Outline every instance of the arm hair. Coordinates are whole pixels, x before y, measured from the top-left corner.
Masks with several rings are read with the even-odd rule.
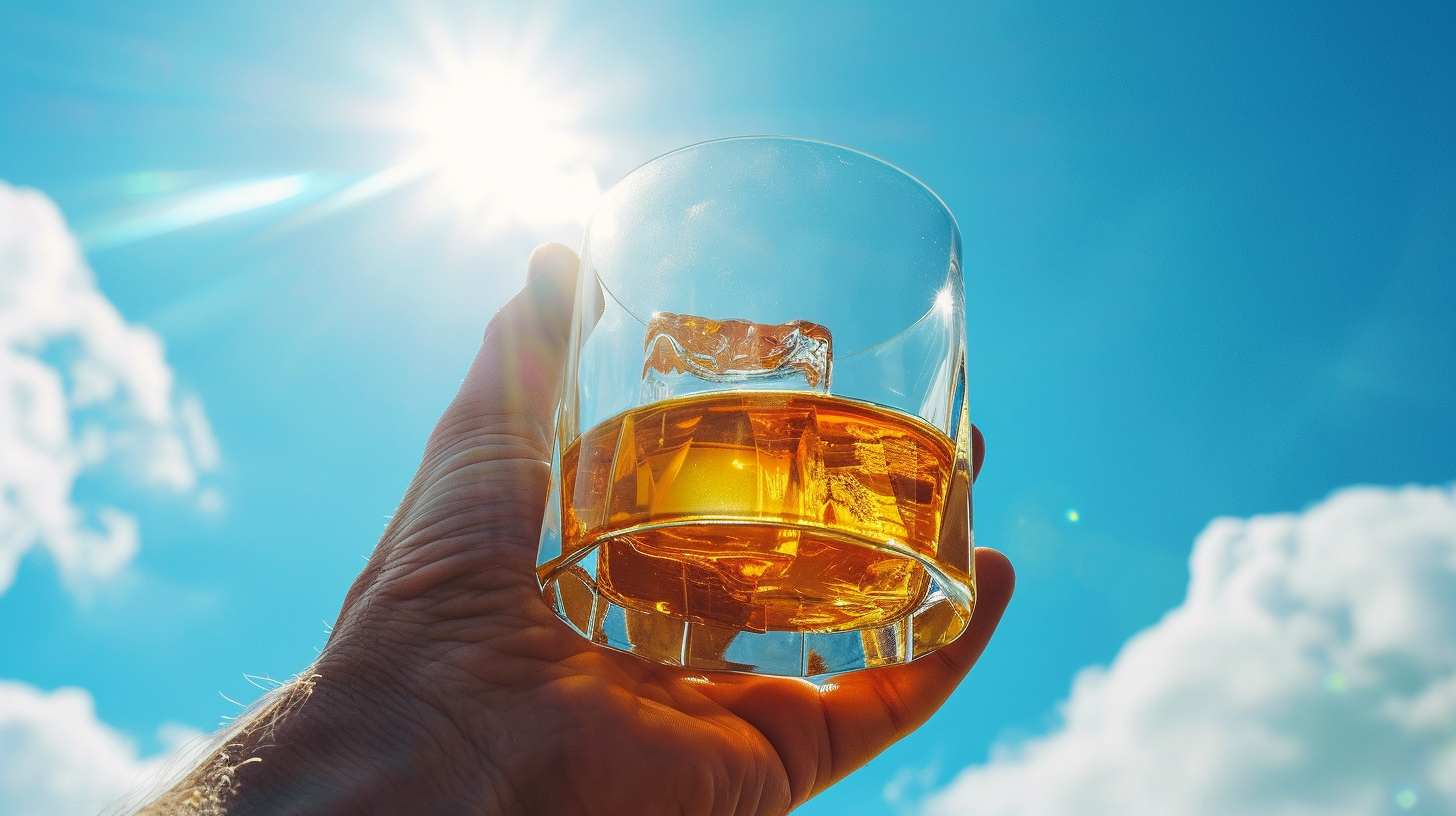
[[[262,761],[264,753],[274,745],[273,737],[278,726],[309,699],[319,675],[310,669],[266,692],[225,728],[210,736],[198,750],[173,760],[149,785],[130,795],[107,811],[111,816],[226,816],[228,798],[237,788],[236,770],[244,765]],[[187,758],[202,753],[202,760],[189,768]]]

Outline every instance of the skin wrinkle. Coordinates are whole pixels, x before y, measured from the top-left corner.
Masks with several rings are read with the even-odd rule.
[[[442,515],[434,503],[455,490],[475,490],[473,497],[479,503],[484,495],[482,488],[487,486],[473,480],[472,476],[488,476],[497,475],[509,478],[500,480],[518,483],[523,476],[534,481],[539,477],[531,470],[544,470],[539,463],[520,468],[504,468],[496,463],[458,463],[449,473],[422,495],[433,515]],[[495,497],[490,497],[483,504],[482,509],[502,503]],[[540,484],[530,486],[544,488],[547,479],[540,477]],[[545,491],[541,490],[534,498],[538,507],[540,497]]]
[[[520,442],[526,449],[524,458],[539,460],[549,459],[551,445],[554,438],[554,413],[549,417],[530,419],[509,415],[512,406],[496,407],[494,402],[487,404],[477,404],[473,402],[451,406],[449,410],[457,413],[449,420],[466,428],[479,428],[474,434],[499,434],[510,437]],[[497,422],[507,424],[505,429],[495,427]],[[448,426],[444,429],[437,427],[436,432],[449,430]],[[459,444],[459,439],[452,439],[451,444]],[[532,399],[539,399],[542,395],[538,395]]]
[[[343,747],[342,733],[330,731],[324,734],[317,744],[318,752],[326,762],[332,757],[347,755]],[[311,782],[298,791],[288,804],[295,806],[295,811],[306,811],[311,801],[320,801],[323,794],[321,784]],[[289,738],[288,730],[297,730],[297,724],[286,722],[280,726],[277,735],[277,741],[284,744]],[[316,699],[319,706],[330,706],[333,689],[319,688],[320,695]],[[243,801],[247,801],[255,793],[244,780],[234,793],[240,793]],[[261,755],[263,765],[268,765],[272,758],[266,749]],[[373,783],[361,779],[358,784],[372,787],[378,784],[377,778]],[[378,744],[384,747],[386,753],[391,742],[382,741]],[[350,731],[353,736],[358,737],[357,731]]]
[[[654,716],[649,718],[649,723],[664,719],[657,714],[670,712],[660,711],[661,707],[656,705],[646,706]],[[705,716],[700,716],[699,728],[710,723],[716,728],[723,728],[717,718],[709,718]],[[717,763],[707,763],[710,767],[705,770],[704,763],[698,763],[693,767],[697,773],[714,773],[713,768],[717,767]],[[692,795],[693,786],[689,786],[681,796],[688,797]],[[705,812],[723,812],[723,808],[719,807]],[[703,782],[697,782],[696,787],[700,789],[704,788]],[[741,739],[742,735],[735,732],[734,736]],[[717,789],[714,785],[711,789]]]
[[[439,692],[450,680],[432,676],[416,678],[403,684],[403,689],[412,693],[412,698],[426,705],[435,716],[427,723],[422,723],[424,736],[437,747],[435,751],[417,750],[413,752],[415,766],[424,765],[423,769],[416,770],[421,776],[430,777],[429,771],[439,770],[429,764],[428,757],[448,755],[453,747],[464,743],[470,747],[483,765],[486,773],[504,774],[490,758],[495,755],[490,745],[481,745],[476,735],[483,737],[496,734],[505,728],[505,718],[489,716],[490,708],[484,705],[477,707],[473,714],[472,728],[463,729],[450,714],[449,708],[436,701]],[[456,786],[447,786],[447,789],[469,790],[477,786],[475,781],[461,776]],[[404,708],[399,714],[419,724],[418,713]],[[436,664],[434,668],[438,672],[445,664]],[[447,764],[446,771],[458,775]],[[438,731],[444,731],[448,736],[441,737]],[[430,723],[436,723],[439,727],[431,727]]]
[[[458,790],[469,790],[479,785],[478,779],[466,777],[470,773],[478,773],[482,770],[493,778],[490,789],[496,792],[496,797],[508,797],[518,801],[522,799],[521,792],[517,790],[512,775],[507,773],[492,757],[501,756],[520,758],[519,750],[501,750],[502,744],[510,742],[509,719],[504,717],[490,717],[483,708],[475,714],[480,719],[472,723],[472,728],[461,728],[442,711],[442,716],[450,725],[454,739],[439,740],[436,752],[420,752],[421,762],[426,757],[446,755],[462,742],[473,749],[482,764],[469,773],[464,767],[451,771],[458,779]]]
[[[392,557],[389,569],[397,573],[415,569],[439,572],[432,565],[452,556],[469,557],[477,560],[477,567],[488,565],[491,571],[513,576],[534,575],[534,563],[519,556],[509,544],[490,546],[461,545],[461,541],[473,536],[490,536],[495,530],[497,522],[483,520],[474,524],[451,525],[441,538]],[[399,580],[407,580],[408,576],[401,574]]]
[[[728,816],[737,810],[733,807],[729,807],[726,798],[730,792],[726,779],[722,779],[723,769],[721,762],[699,764],[695,769],[699,772],[694,777],[696,786],[702,793],[685,797],[691,800],[696,800],[712,802],[712,806],[705,812],[705,816]]]
[[[427,679],[422,678],[416,681],[402,683],[400,690],[415,693],[420,699],[428,702],[432,691],[436,687],[438,678],[431,677]],[[429,664],[429,670],[433,673],[448,670],[450,663],[442,661],[436,661]],[[448,710],[438,705],[432,705],[435,712],[448,723]],[[384,658],[376,657],[375,660],[386,660]],[[383,695],[388,699],[394,695]],[[331,671],[337,671],[330,666]]]
[[[952,675],[962,675],[969,671],[980,655],[982,650],[978,650],[965,660],[958,660],[956,656],[943,650],[938,650],[934,654],[947,668]]]
[[[782,780],[784,793],[788,800],[787,805],[792,806],[798,799],[791,776],[788,771],[792,760],[784,754],[774,740],[755,726],[754,730],[763,742],[778,760],[777,764]]]
[[[819,761],[815,767],[812,783],[801,801],[805,801],[828,787],[834,782],[834,760],[835,754],[832,750],[820,752]],[[820,714],[819,720],[820,728],[819,743],[825,745],[832,745],[828,713],[825,707],[822,688],[816,688],[814,698]]]
[[[467,440],[478,440],[483,437],[499,436],[519,441],[530,448],[542,448],[542,437],[533,432],[540,429],[536,421],[521,416],[517,406],[496,406],[493,401],[480,398],[465,400],[457,398],[447,409],[432,431],[426,454],[433,454],[444,448],[464,447]]]
[[[376,548],[360,577],[346,594],[341,606],[340,614],[326,641],[326,647],[347,636],[352,623],[366,615],[382,590],[379,578],[384,568],[381,562],[381,558]]]
[[[699,707],[709,707],[713,710],[710,712],[713,722],[721,724],[723,718],[732,716],[724,707],[699,693],[690,687],[677,686],[678,692],[668,685],[663,683],[657,683],[652,687],[659,693],[661,698],[659,702],[672,708],[683,710]],[[764,739],[762,735],[758,733],[759,739]],[[733,727],[731,723],[724,727]]]
[[[495,452],[495,460],[504,470],[524,465],[546,465],[549,470],[549,443],[542,444],[509,427],[516,422],[498,421],[505,429],[492,425],[475,432],[463,440],[437,441],[449,430],[437,427],[432,435],[419,469],[419,475],[414,479],[397,509],[394,519],[405,517],[436,482],[452,475],[454,471],[448,466],[450,456],[457,453],[473,454],[469,444],[484,446]]]
[[[534,571],[534,556],[524,544],[526,534],[524,529],[507,530],[502,527],[509,520],[498,518],[492,514],[493,506],[482,506],[468,495],[453,496],[451,506],[462,504],[456,511],[465,518],[457,519],[423,520],[411,529],[402,532],[400,545],[393,547],[387,557],[398,563],[423,553],[435,553],[445,549],[445,545],[458,546],[465,542],[472,549],[501,558],[510,566]],[[537,514],[520,511],[510,516],[519,525],[525,523],[526,519],[533,519],[532,527],[539,530],[540,520],[533,517]]]
[[[550,626],[550,622],[534,610],[523,610],[516,607],[534,600],[530,595],[517,590],[498,598],[501,593],[482,590],[469,590],[463,599],[450,601],[422,599],[412,605],[407,611],[419,636],[433,644],[456,643],[469,643],[496,646],[504,634],[525,634],[537,628]],[[489,623],[474,622],[479,617],[496,618]],[[526,644],[533,648],[545,645],[539,641]],[[475,601],[468,596],[478,596]]]
[[[518,432],[495,426],[491,426],[477,431],[462,440],[453,441],[439,450],[431,452],[431,457],[427,457],[426,464],[432,464],[431,460],[442,455],[448,456],[455,455],[474,458],[481,461],[493,461],[503,466],[520,462],[547,462],[551,453],[537,441],[526,438]]]
[[[720,763],[714,763],[707,773],[707,783],[711,792],[709,798],[713,801],[719,803],[715,810],[728,816],[736,816],[739,812],[738,806],[741,800],[744,790],[752,785],[745,785],[735,786],[731,785],[726,777],[726,772]]]
[[[534,571],[522,565],[493,564],[490,552],[483,553],[470,548],[430,548],[412,552],[402,556],[390,567],[396,586],[389,596],[403,601],[427,593],[430,588],[441,586],[477,573],[483,578],[494,575],[507,579],[513,578],[518,582],[521,575],[527,572],[534,576]],[[488,527],[470,528],[458,534],[466,535],[484,532]],[[480,569],[485,564],[491,565],[489,569]]]
[[[779,764],[785,771],[785,785],[788,790],[791,804],[796,806],[807,800],[815,789],[813,784],[819,775],[817,766],[812,776],[808,777],[809,783],[804,790],[794,790],[792,779],[787,770],[794,760],[780,751],[778,745],[771,739],[765,738],[779,760]],[[821,740],[820,744],[827,744],[826,741]]]
[[[437,496],[440,489],[463,488],[480,488],[484,486],[474,481],[471,476],[496,474],[510,477],[517,482],[524,477],[540,483],[528,485],[532,488],[544,488],[549,474],[549,463],[537,460],[523,460],[519,462],[501,462],[498,457],[497,461],[453,461],[449,463],[449,470],[424,496]],[[539,507],[541,491],[532,497]],[[453,458],[465,460],[464,453]]]
[[[445,652],[461,646],[479,648],[495,648],[495,642],[499,635],[507,631],[516,622],[503,622],[497,625],[462,628],[458,622],[441,616],[438,609],[433,605],[423,610],[415,610],[416,617],[421,618],[414,627],[422,640],[430,644],[431,654],[437,659],[450,656]],[[488,614],[495,610],[488,608],[484,609],[461,605],[460,610],[464,615],[473,616],[484,612]]]
[[[711,705],[720,714],[728,714],[727,710],[719,704],[704,696],[691,686],[676,686],[676,690],[665,683],[656,683],[655,688],[663,694],[664,701],[677,704],[679,708],[686,708],[690,705]]]
[[[802,758],[802,753],[785,753],[779,746],[783,736],[779,732],[782,727],[773,709],[762,713],[756,712],[752,715],[744,715],[747,721],[761,733],[779,760],[779,766],[788,778],[789,794],[792,802],[801,803],[819,790],[818,783],[824,776],[822,769],[828,755],[824,750],[818,750],[812,763]],[[816,732],[808,741],[809,745],[826,746],[830,744],[827,732],[827,719],[819,699],[818,689],[808,681],[790,680],[785,684],[788,694],[795,698],[812,699],[812,707],[821,714],[818,718],[810,718],[809,729]],[[793,779],[796,775],[805,781],[795,787]],[[814,767],[810,773],[803,770],[811,763]],[[791,768],[802,769],[797,773],[790,773]],[[767,723],[762,720],[764,716],[771,718]],[[812,723],[817,719],[817,727]]]
[[[788,763],[779,751],[777,746],[760,731],[755,730],[759,738],[778,759],[778,766],[781,772],[782,788],[789,801],[787,805],[792,806],[795,800],[792,783],[787,772]],[[758,801],[764,800],[767,790],[768,780],[760,777]],[[753,810],[747,812],[757,812],[757,807]],[[789,807],[784,807],[785,813]]]
[[[436,522],[423,529],[410,531],[407,545],[399,548],[390,559],[393,567],[419,562],[422,558],[431,557],[459,548],[478,553],[483,557],[499,559],[501,568],[520,573],[534,573],[535,563],[518,541],[508,540],[515,537],[503,535],[499,529],[503,521],[489,516],[486,510],[471,510],[468,518],[454,522]],[[470,542],[471,537],[489,538],[489,542]],[[522,515],[517,521],[530,517]]]
[[[519,548],[525,545],[525,531],[518,525],[524,518],[540,514],[540,496],[544,494],[544,483],[533,498],[518,494],[526,492],[518,479],[490,478],[473,485],[465,485],[444,491],[431,498],[441,510],[452,510],[467,517],[462,519],[444,515],[439,518],[421,519],[424,524],[437,525],[446,530],[461,529],[468,524],[481,525],[480,517],[487,517],[495,521],[491,526],[497,535],[490,538],[491,544],[515,544]],[[488,500],[482,500],[483,487],[498,486],[495,497]],[[403,533],[405,538],[416,538],[422,529],[417,525]],[[536,519],[535,527],[539,528],[540,519]]]
[[[445,484],[433,488],[421,498],[430,500],[425,504],[432,505],[460,490],[473,501],[480,514],[499,508],[503,509],[518,506],[523,512],[528,504],[539,514],[549,466],[545,463],[533,462],[525,467],[513,471],[499,467],[484,464],[470,465],[467,472],[458,472]],[[497,483],[504,485],[509,489],[509,495],[503,499],[498,497],[482,503],[481,498],[482,488]],[[465,481],[471,474],[492,476],[486,484],[476,481]],[[449,515],[436,512],[430,515],[440,517],[426,520],[434,522],[450,522]],[[411,530],[403,534],[407,536],[417,531]],[[441,509],[432,506],[432,510]]]
[[[521,479],[507,478],[508,474],[489,473],[472,484],[451,488],[435,496],[435,503],[448,514],[443,518],[429,520],[430,524],[452,529],[449,525],[453,522],[463,526],[480,524],[478,517],[486,517],[496,520],[497,534],[490,537],[491,544],[523,546],[526,542],[520,522],[526,518],[540,515],[540,498],[545,489],[532,490],[521,484]],[[482,492],[495,494],[489,501],[482,501]],[[420,530],[410,530],[411,537],[417,536]],[[533,550],[536,542],[530,541]]]
[[[863,736],[850,732],[846,736],[842,736],[836,741],[841,743],[848,742],[847,748],[851,748],[854,750],[842,752],[851,756],[862,754],[865,750],[866,744]],[[832,774],[828,784],[832,785],[852,771],[855,767],[845,767],[845,763],[840,760],[840,756],[834,756],[831,762]],[[844,733],[841,729],[830,729],[835,732]]]
[[[472,623],[466,633],[499,629],[503,631],[522,625],[545,623],[540,615],[522,613],[517,615],[510,613],[513,609],[534,601],[534,594],[518,590],[493,589],[488,586],[471,587],[471,592],[463,597],[452,599],[420,599],[409,611],[418,618],[417,626],[430,632],[437,631],[448,634],[451,626],[459,626],[463,617],[472,617],[490,613],[510,616],[489,628]],[[474,641],[479,639],[473,634],[463,640]]]
[[[534,570],[534,566],[517,557],[517,547],[511,542],[498,541],[498,528],[501,523],[482,510],[473,510],[469,518],[458,523],[436,522],[420,530],[412,530],[408,546],[401,546],[390,558],[390,568],[397,571],[406,568],[425,568],[425,564],[442,560],[450,555],[474,555],[484,561],[492,561],[492,566],[513,573],[526,573]],[[480,537],[487,541],[471,541]],[[494,564],[503,560],[505,564]]]
[[[869,682],[869,686],[883,703],[883,707],[888,716],[892,730],[896,733],[908,733],[903,713],[905,709],[905,702],[891,679],[882,675],[874,675]]]
[[[507,420],[527,425],[527,431],[521,434],[521,439],[549,444],[555,417],[525,417],[509,414],[512,409],[519,409],[521,402],[534,403],[542,401],[549,395],[554,399],[557,383],[547,383],[527,384],[523,394],[495,394],[491,397],[471,397],[452,405],[448,410],[452,413],[451,420],[463,422],[478,421],[497,413],[508,413]],[[472,374],[481,377],[499,377],[539,370],[540,366],[509,366],[484,364],[478,372],[473,369]],[[475,376],[468,376],[465,383],[466,389],[470,387]],[[505,410],[494,409],[498,405]]]
[[[525,656],[500,647],[504,639],[510,637],[519,638],[524,648],[538,649],[545,644],[542,636],[548,636],[554,640],[558,636],[556,632],[546,630],[550,623],[530,614],[508,615],[509,605],[494,604],[483,612],[504,616],[499,624],[489,628],[462,629],[452,621],[436,618],[426,625],[428,635],[437,633],[441,640],[452,642],[488,644],[499,651],[514,657]],[[539,633],[532,630],[541,629]]]
[[[456,622],[445,619],[434,619],[427,625],[433,630],[448,636],[442,642],[475,644],[483,647],[488,646],[496,651],[513,658],[524,659],[531,657],[544,665],[553,666],[558,664],[538,657],[541,648],[558,645],[563,638],[575,637],[574,633],[561,631],[543,614],[534,610],[525,610],[508,619],[502,619],[498,624],[466,630],[457,631],[451,628]],[[521,652],[514,652],[502,646],[520,643]],[[524,665],[515,667],[524,675]]]
[[[430,495],[435,502],[443,502],[458,498],[473,500],[481,512],[491,509],[524,509],[528,499],[532,510],[540,511],[550,466],[545,463],[533,463],[528,466],[509,470],[487,463],[464,465],[447,484],[439,485]],[[525,530],[512,530],[512,537],[517,533]],[[451,509],[436,506],[437,511]]]

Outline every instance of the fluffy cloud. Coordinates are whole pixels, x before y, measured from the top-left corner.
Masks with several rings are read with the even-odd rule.
[[[115,572],[133,557],[139,544],[136,517],[111,506],[83,506],[73,496],[77,479],[88,471],[117,467],[132,481],[184,493],[198,490],[199,474],[218,466],[218,450],[199,400],[177,393],[159,338],[145,328],[128,324],[98,288],[56,206],[41,194],[0,183],[0,594],[12,584],[18,562],[34,546],[48,550],[68,583],[78,588]],[[163,757],[143,758],[129,739],[97,719],[89,693],[68,687],[48,693],[23,683],[0,679],[0,816],[89,816],[165,769]],[[169,725],[159,735],[167,744],[199,743],[197,731]],[[203,488],[198,500],[220,502],[214,488]]]
[[[1214,520],[1197,540],[1191,559],[1191,579],[1185,602],[1126,643],[1109,667],[1083,670],[1061,708],[1062,725],[1046,736],[996,748],[988,764],[967,769],[925,804],[928,815],[1019,816],[1348,816],[1456,812],[1456,493],[1451,488],[1349,488],[1301,514]]]
[[[200,473],[217,466],[217,449],[200,402],[177,393],[159,338],[146,328],[129,324],[101,292],[56,207],[40,193],[0,183],[0,593],[10,587],[20,558],[37,544],[49,551],[69,584],[79,586],[114,573],[134,556],[139,545],[136,517],[111,506],[82,507],[72,496],[78,476],[107,464],[126,469],[134,480],[180,492],[195,491]]]
[[[47,693],[26,684],[0,680],[0,816],[93,816],[134,789],[160,777],[165,771],[190,765],[190,752],[202,747],[201,733],[181,726],[165,726],[159,734],[172,750],[174,760],[163,756],[141,759],[134,743],[97,719],[91,695],[79,688],[63,688]]]

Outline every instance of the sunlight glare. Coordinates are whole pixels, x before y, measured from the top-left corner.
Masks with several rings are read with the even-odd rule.
[[[478,219],[477,226],[488,234],[516,221],[531,225],[584,223],[601,192],[591,161],[591,143],[572,127],[581,112],[561,95],[554,96],[538,87],[521,67],[501,62],[455,58],[440,61],[450,69],[421,84],[405,114],[405,126],[420,137],[419,149],[407,163],[431,180],[431,198],[469,219]]]
[[[948,284],[937,293],[934,303],[934,308],[941,316],[951,316],[954,305],[954,294],[949,284]]]

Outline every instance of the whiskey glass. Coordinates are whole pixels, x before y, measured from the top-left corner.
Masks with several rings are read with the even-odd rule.
[[[950,642],[965,629],[975,604],[970,507],[970,422],[966,397],[964,297],[958,226],[945,204],[924,184],[888,163],[844,147],[799,138],[747,137],[702,143],[664,155],[634,170],[607,192],[586,229],[537,571],[545,600],[563,621],[590,641],[653,661],[696,669],[807,677],[908,662]]]

